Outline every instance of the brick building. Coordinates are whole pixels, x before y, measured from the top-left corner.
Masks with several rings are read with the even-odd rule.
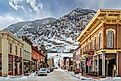
[[[98,10],[94,17],[92,19],[88,24],[84,30],[82,31],[80,35],[77,39],[80,43],[81,47],[81,58],[82,64],[81,64],[84,69],[85,72],[87,73],[94,72],[99,76],[113,76],[114,74],[114,69],[113,65],[116,65],[116,75],[121,76],[121,42],[121,10],[109,9],[101,9],[99,10]]]
[[[32,59],[33,61],[32,66],[32,70],[35,71],[39,69],[41,67],[43,67],[45,59],[45,57],[40,50],[37,49],[39,48],[32,46]]]
[[[0,31],[0,74],[1,76],[14,75],[21,75],[23,72],[23,66],[22,68],[23,64],[23,60],[22,62],[23,56],[23,43],[19,38],[15,37],[12,33],[5,31]]]

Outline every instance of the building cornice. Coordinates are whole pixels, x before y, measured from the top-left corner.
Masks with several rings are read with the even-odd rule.
[[[5,35],[6,35],[6,39],[10,40],[9,39],[11,38],[8,37],[10,37],[16,41],[23,45],[23,44],[22,40],[21,40],[15,36],[11,33],[7,31],[0,31],[0,34]]]
[[[98,26],[94,25],[98,23],[96,22],[99,22],[109,24],[118,24],[116,23],[121,24],[121,10],[115,9],[101,9],[99,10],[98,10],[94,17],[92,19],[81,33],[79,37],[76,39],[80,42],[83,40],[81,39],[85,39],[90,33],[91,29],[94,29]]]

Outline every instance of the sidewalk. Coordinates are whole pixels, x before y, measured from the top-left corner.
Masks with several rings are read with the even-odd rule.
[[[96,79],[100,79],[100,77],[98,77],[90,75],[84,75],[85,77],[90,78]]]
[[[69,74],[78,79],[81,80],[92,81],[94,81],[97,80],[91,77],[81,76],[81,73],[77,74],[74,74],[74,72],[68,72]]]
[[[84,80],[85,81],[121,81],[121,77],[110,77],[102,78],[89,75],[82,76],[80,72],[80,74],[74,74],[74,72],[69,72],[67,71],[69,74],[76,78],[77,78],[82,81]]]

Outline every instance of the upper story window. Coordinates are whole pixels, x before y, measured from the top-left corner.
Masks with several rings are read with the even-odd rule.
[[[22,49],[20,47],[20,56],[22,56]]]
[[[96,49],[96,36],[94,39],[94,49]]]
[[[17,46],[15,46],[15,53],[17,56]]]
[[[93,49],[93,41],[91,39],[90,45],[90,49]]]
[[[109,48],[113,48],[114,46],[114,31],[110,30],[107,32],[107,47]]]
[[[100,32],[99,37],[99,48],[102,48],[102,34]]]
[[[12,43],[9,43],[9,53],[12,53]]]

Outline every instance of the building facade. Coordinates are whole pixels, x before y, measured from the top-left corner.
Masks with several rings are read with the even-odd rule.
[[[78,71],[79,73],[80,69],[80,46],[76,49],[75,50],[73,53],[73,63],[74,71]]]
[[[31,59],[32,55],[32,51],[31,47],[32,43],[25,37],[22,37],[24,46],[23,49],[23,69],[24,73],[28,73],[32,72],[32,71],[31,67],[33,66],[31,66],[32,62],[32,57]]]
[[[23,62],[22,63],[23,55],[23,42],[21,40],[14,36],[9,32],[4,31],[0,31],[0,74],[1,76],[14,75],[21,75],[23,72],[22,64]]]
[[[84,30],[82,31],[80,35],[77,39],[80,43],[81,47],[80,52],[81,50],[81,60],[82,64],[81,64],[83,68],[85,68],[84,70],[86,73],[95,72],[96,75],[101,76],[114,76],[114,74],[120,76],[121,76],[121,63],[120,65],[121,59],[121,32],[120,34],[121,28],[121,10],[103,9],[102,9],[98,11],[97,12],[96,14],[88,24]],[[114,66],[116,66],[116,68],[114,71]]]
[[[35,71],[40,70],[38,69],[44,66],[44,60],[45,56],[42,54],[40,50],[37,49],[39,48],[32,46],[32,59],[33,63],[32,66],[32,70]]]

